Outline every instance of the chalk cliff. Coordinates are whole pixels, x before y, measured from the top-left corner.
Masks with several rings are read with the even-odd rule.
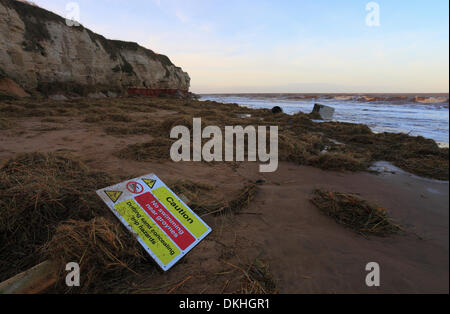
[[[135,43],[107,39],[81,26],[68,26],[65,19],[53,13],[38,7],[14,0],[0,0],[0,74],[11,78],[28,91],[36,90],[48,94],[62,91],[83,94],[100,91],[123,90],[128,87],[152,88],[189,90],[190,78],[181,68],[174,65],[167,56],[158,54]]]

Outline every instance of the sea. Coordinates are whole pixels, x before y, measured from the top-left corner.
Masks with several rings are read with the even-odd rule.
[[[381,132],[404,133],[413,136],[421,136],[435,140],[441,147],[449,147],[449,94],[443,94],[202,94],[199,99],[214,101],[222,103],[235,103],[245,107],[270,109],[276,106],[281,107],[286,114],[294,114],[299,112],[310,113],[316,103],[326,105],[335,108],[335,113],[333,121],[356,123],[368,125],[374,132]]]

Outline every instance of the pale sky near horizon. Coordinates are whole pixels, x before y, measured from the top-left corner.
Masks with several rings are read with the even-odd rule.
[[[63,16],[67,15],[66,4],[76,2],[80,9],[80,22],[86,27],[108,38],[136,42],[143,46],[168,56],[174,64],[183,68],[191,76],[191,90],[196,93],[293,92],[343,92],[393,92],[406,93],[425,92],[449,92],[449,4],[447,0],[391,0],[375,1],[379,6],[380,26],[370,27],[366,25],[368,0],[270,0],[94,0],[65,1],[61,0],[33,0],[37,5]]]

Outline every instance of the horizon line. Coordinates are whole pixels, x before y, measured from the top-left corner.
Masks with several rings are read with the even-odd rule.
[[[218,94],[225,95],[230,94],[228,95],[260,94],[258,95],[264,94],[268,95],[275,94],[290,94],[313,95],[371,95],[431,95],[450,96],[449,92],[341,92],[343,93],[337,92],[205,92],[196,92],[190,91],[195,94],[206,95],[213,95]]]

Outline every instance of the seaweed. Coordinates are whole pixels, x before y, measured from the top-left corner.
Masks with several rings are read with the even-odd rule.
[[[147,143],[133,144],[129,145],[117,153],[116,156],[120,158],[125,159],[133,160],[142,162],[147,161],[153,161],[170,160],[170,148],[174,141],[167,139],[157,138]]]
[[[69,155],[51,153],[47,154],[39,153],[25,153],[5,162],[0,169],[0,281],[5,279],[42,261],[38,249],[51,238],[60,222],[70,219],[87,220],[92,219],[95,215],[104,213],[103,206],[94,191],[99,188],[109,185],[113,180],[110,176],[104,173],[91,171],[80,161]]]
[[[387,210],[366,201],[354,194],[334,192],[330,192],[325,190],[315,189],[311,202],[324,213],[332,218],[338,223],[364,236],[371,235],[379,236],[383,237],[399,233],[404,230],[398,225],[392,222],[387,213]]]
[[[53,288],[56,292],[87,293],[111,293],[121,291],[117,284],[131,277],[141,275],[141,271],[148,274],[157,269],[156,264],[152,264],[147,254],[132,234],[125,229],[120,223],[103,217],[96,217],[89,221],[70,220],[62,223],[58,226],[51,240],[45,244],[42,250],[42,254],[54,262],[60,275],[60,279]],[[83,275],[79,287],[68,287],[65,283],[65,266],[70,261],[78,263],[80,267],[80,271]]]

